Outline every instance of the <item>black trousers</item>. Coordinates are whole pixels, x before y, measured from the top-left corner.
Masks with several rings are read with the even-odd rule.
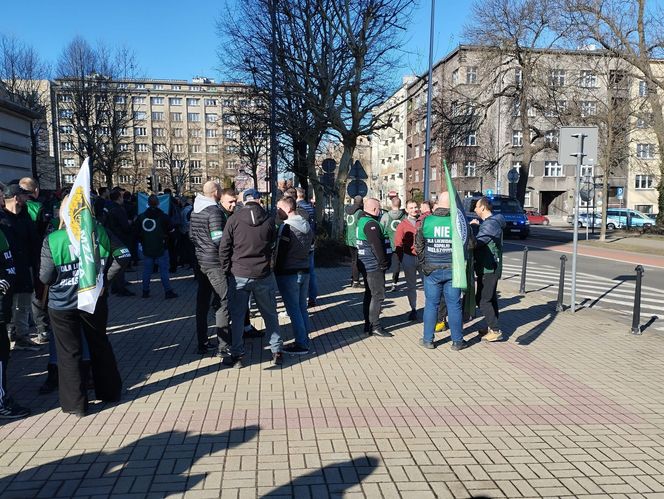
[[[46,332],[49,328],[49,322],[47,310],[47,299],[42,302],[40,294],[44,292],[42,287],[41,289],[36,289],[32,297],[32,313],[36,326],[38,332]]]
[[[365,324],[364,328],[366,332],[375,329],[380,328],[380,314],[382,303],[385,297],[385,272],[381,270],[369,272],[365,270],[363,264],[359,267],[364,280],[365,290],[363,304],[363,312]]]
[[[170,235],[167,239],[167,247],[169,254],[169,270],[174,273],[177,269],[178,256],[180,234],[176,228],[176,231]]]
[[[92,371],[97,399],[108,402],[118,401],[121,395],[122,383],[112,348],[106,334],[108,315],[107,297],[103,296],[98,300],[94,315],[76,309],[62,310],[49,309],[49,314],[56,344],[58,358],[59,394],[61,408],[67,412],[87,410],[88,400],[84,377],[81,367],[82,351],[80,331],[83,331],[89,345]]]
[[[477,283],[476,300],[479,306],[480,310],[488,325],[493,330],[499,330],[498,318],[499,314],[497,298],[497,285],[499,278],[496,273],[488,273],[477,275]]]
[[[356,247],[349,246],[349,249],[351,258],[351,262],[352,282],[359,282],[359,277],[360,273],[358,265],[358,251]]]
[[[4,321],[0,321],[0,407],[2,407],[4,398],[7,396],[7,373],[10,351],[10,343],[6,324]]]
[[[230,345],[230,336],[228,302],[228,288],[227,279],[221,268],[205,269],[198,268],[197,271],[197,277],[198,287],[196,301],[196,328],[198,345],[203,346],[208,340],[208,323],[207,318],[213,295],[219,298],[219,307],[215,313],[215,320],[216,332],[219,342],[219,347],[223,348]]]

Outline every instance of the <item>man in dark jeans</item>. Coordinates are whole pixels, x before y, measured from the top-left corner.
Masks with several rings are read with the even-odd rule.
[[[214,345],[209,342],[207,331],[208,327],[207,318],[213,293],[219,297],[219,306],[215,313],[215,323],[218,340],[217,348],[220,355],[225,354],[230,346],[230,325],[228,307],[228,297],[227,276],[223,273],[219,253],[219,243],[228,218],[232,213],[237,200],[234,191],[230,189],[221,190],[220,185],[214,181],[207,181],[203,187],[203,193],[196,196],[190,219],[189,236],[194,247],[197,261],[197,269],[198,287],[196,303],[196,326],[199,354],[204,354],[213,349]],[[218,204],[220,200],[224,201],[222,208]]]
[[[364,327],[364,332],[368,334],[383,337],[390,337],[394,335],[383,330],[380,324],[380,313],[385,294],[385,271],[389,268],[390,260],[384,234],[378,219],[380,212],[380,202],[374,198],[364,199],[364,210],[359,217],[357,224],[357,236],[358,266],[364,280],[365,290],[363,303]]]
[[[503,338],[498,321],[497,285],[502,273],[503,232],[506,222],[501,214],[493,215],[490,202],[485,196],[476,201],[473,212],[482,220],[476,239],[475,252],[475,270],[477,277],[477,287],[476,298],[481,312],[484,316],[489,329],[481,329],[480,333],[485,341],[499,341]],[[479,224],[479,220],[473,219],[470,224]]]
[[[122,192],[118,189],[113,189],[110,194],[110,202],[108,211],[105,222],[105,226],[111,233],[115,237],[127,248],[132,248],[133,231],[123,204]],[[128,289],[125,278],[124,269],[121,269],[111,284],[111,292],[119,296],[135,296],[135,294]]]

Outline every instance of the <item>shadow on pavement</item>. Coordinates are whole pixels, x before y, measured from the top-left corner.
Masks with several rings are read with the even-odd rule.
[[[186,492],[205,480],[207,473],[189,473],[190,469],[201,459],[240,445],[254,439],[260,430],[258,426],[254,425],[227,431],[219,434],[194,434],[178,431],[159,433],[145,437],[111,452],[90,452],[77,454],[50,462],[7,476],[0,479],[0,495],[4,499],[24,499],[36,497],[58,497],[126,495],[133,494],[144,497],[149,494],[161,496]]]
[[[374,471],[380,462],[377,458],[367,456],[339,463],[334,463],[297,478],[286,484],[262,496],[264,498],[291,497],[328,497],[328,495],[341,496],[350,488],[360,483]]]

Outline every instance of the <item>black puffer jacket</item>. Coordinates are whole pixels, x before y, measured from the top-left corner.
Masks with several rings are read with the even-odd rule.
[[[219,257],[219,245],[228,217],[224,210],[216,203],[214,199],[197,194],[194,204],[194,208],[191,214],[190,221],[189,236],[194,246],[197,260],[201,268],[208,269],[221,267],[221,263]]]
[[[39,259],[39,250],[41,243],[37,235],[36,226],[25,210],[15,214],[0,207],[0,226],[5,234],[11,249],[16,270],[16,279],[11,291],[15,293],[31,293],[34,289],[33,273],[37,270]]]

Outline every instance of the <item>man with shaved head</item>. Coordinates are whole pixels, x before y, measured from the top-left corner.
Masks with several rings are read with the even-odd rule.
[[[390,253],[389,238],[386,245],[386,239],[379,221],[380,211],[380,202],[374,198],[364,199],[364,209],[357,222],[357,236],[358,266],[364,280],[365,289],[363,305],[364,325],[364,332],[368,334],[383,337],[393,336],[381,328],[380,321],[381,306],[385,296],[385,272],[390,264]]]
[[[219,244],[227,221],[233,212],[237,199],[234,189],[222,189],[216,181],[207,181],[203,187],[203,194],[197,194],[190,222],[189,236],[194,246],[197,263],[195,267],[198,280],[198,287],[196,305],[196,326],[199,354],[204,354],[213,349],[214,345],[209,342],[207,331],[207,317],[211,302],[212,295],[216,294],[219,298],[220,307],[215,311],[215,322],[219,354],[224,354],[230,346],[230,323],[228,308],[228,293],[227,280],[222,270],[221,262],[218,255]]]
[[[468,346],[463,337],[463,325],[461,299],[461,290],[453,287],[452,232],[455,228],[454,223],[450,215],[450,201],[448,192],[442,192],[433,208],[432,214],[427,217],[418,229],[415,238],[415,247],[420,267],[424,275],[425,308],[424,313],[424,332],[419,344],[425,348],[433,349],[434,330],[436,323],[438,311],[441,300],[445,301],[447,308],[449,325],[452,341],[451,350],[460,350]]]

